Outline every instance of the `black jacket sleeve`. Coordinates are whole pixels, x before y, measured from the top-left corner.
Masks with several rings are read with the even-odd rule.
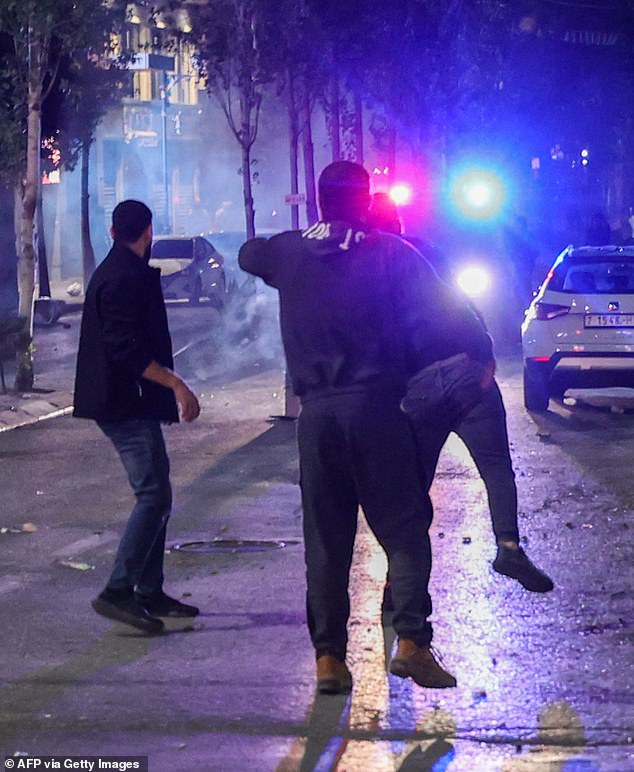
[[[269,285],[274,286],[274,256],[268,239],[264,238],[254,238],[244,243],[239,251],[238,262],[241,269],[246,272],[261,278]]]
[[[124,370],[137,379],[141,377],[145,369],[154,360],[145,337],[145,320],[140,299],[143,295],[143,288],[138,286],[127,277],[120,280],[112,280],[105,283],[100,289],[97,299],[97,312],[101,321],[103,338],[107,356],[114,366]]]
[[[484,363],[493,359],[491,340],[483,324],[465,299],[439,278],[435,271],[416,249],[400,239],[391,239],[389,265],[397,274],[391,283],[399,289],[393,298],[396,316],[408,349],[408,368],[412,373],[432,362],[463,352]]]

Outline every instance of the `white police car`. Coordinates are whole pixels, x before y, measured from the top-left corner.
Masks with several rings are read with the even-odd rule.
[[[562,396],[566,389],[619,386],[634,386],[634,246],[569,247],[559,255],[527,311],[522,326],[522,345],[524,365],[524,403],[528,410],[542,411],[547,410],[550,396]]]

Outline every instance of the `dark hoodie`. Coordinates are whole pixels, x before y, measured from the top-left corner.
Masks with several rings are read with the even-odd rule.
[[[482,325],[465,303],[444,284],[418,252],[399,237],[345,222],[317,222],[305,231],[289,231],[267,239],[254,239],[244,244],[238,254],[241,269],[261,278],[279,291],[282,338],[294,392],[303,399],[321,395],[363,390],[379,386],[404,392],[406,381],[423,367],[437,360],[465,351],[482,362],[492,359],[490,340]]]

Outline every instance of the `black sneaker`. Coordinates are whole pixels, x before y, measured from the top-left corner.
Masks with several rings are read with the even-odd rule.
[[[498,545],[497,555],[493,563],[493,569],[497,572],[515,579],[521,583],[525,589],[534,592],[543,593],[551,591],[554,587],[552,580],[543,572],[534,565],[521,547],[515,549]]]
[[[148,633],[160,633],[164,627],[163,621],[150,615],[132,594],[119,596],[110,593],[106,590],[93,600],[91,605],[96,612],[105,617],[131,626]]]
[[[149,614],[156,617],[189,618],[199,615],[199,608],[188,604],[183,603],[176,599],[169,596],[162,592],[152,595],[143,595],[139,593],[135,593],[135,597],[138,603],[142,605]]]

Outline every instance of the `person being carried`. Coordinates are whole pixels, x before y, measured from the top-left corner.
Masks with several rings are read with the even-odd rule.
[[[199,401],[183,380],[173,370],[172,349],[160,279],[160,270],[148,266],[152,237],[152,213],[144,203],[126,199],[113,210],[111,233],[115,243],[104,261],[98,266],[88,284],[83,311],[75,382],[74,417],[94,419],[113,444],[127,473],[136,501],[117,551],[111,575],[104,589],[91,605],[98,614],[150,633],[160,632],[164,626],[161,617],[194,617],[200,610],[167,595],[163,590],[163,566],[166,531],[172,500],[168,458],[160,424],[179,422],[179,411],[184,422],[194,421],[200,413]]]
[[[486,487],[493,531],[498,551],[492,565],[495,571],[516,580],[528,591],[543,593],[553,590],[554,585],[550,577],[534,565],[520,545],[517,490],[509,447],[505,407],[500,390],[492,372],[487,388],[481,388],[482,370],[478,363],[468,363],[459,378],[451,379],[452,368],[439,361],[426,372],[417,374],[410,382],[408,392],[401,405],[413,423],[426,489],[431,488],[441,451],[450,433],[455,432],[465,444]],[[397,207],[389,198],[374,194],[370,210],[369,225],[381,230],[401,236],[401,225]],[[392,611],[389,587],[384,594],[383,611]],[[431,405],[434,389],[441,406]],[[435,268],[433,260],[423,250],[422,255]]]
[[[455,298],[409,245],[393,235],[367,232],[366,221],[369,203],[369,174],[358,164],[342,161],[327,166],[319,177],[319,197],[322,219],[307,229],[249,241],[240,248],[239,266],[279,290],[282,338],[293,389],[302,402],[298,430],[307,586],[307,621],[316,656],[318,690],[324,694],[348,691],[353,681],[346,665],[348,619],[350,612],[348,586],[359,504],[386,555],[392,580],[398,649],[389,666],[393,675],[412,678],[418,685],[438,688],[455,686],[457,680],[437,662],[432,651],[431,599],[428,590],[431,562],[429,529],[433,510],[419,473],[411,428],[399,405],[407,380],[425,359],[436,360],[435,348],[446,335],[475,335],[486,348],[480,324],[467,307]]]

